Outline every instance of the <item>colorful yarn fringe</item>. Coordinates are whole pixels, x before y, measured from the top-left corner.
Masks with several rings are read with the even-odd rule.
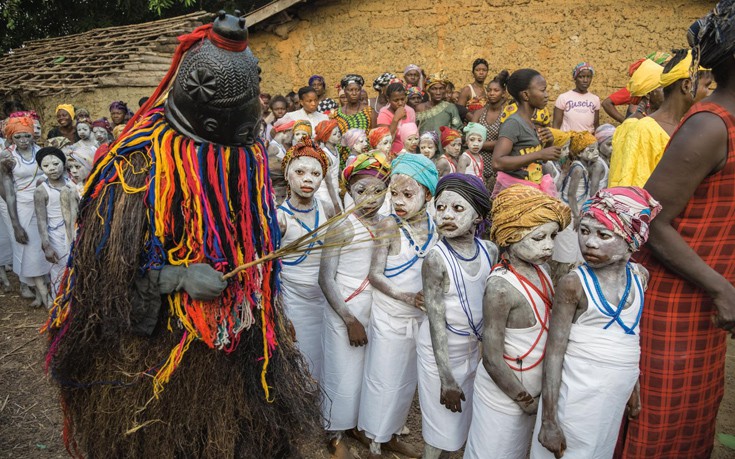
[[[149,111],[139,122],[98,164],[88,180],[81,206],[88,206],[94,198],[98,203],[97,215],[105,224],[105,234],[96,251],[99,255],[105,248],[116,189],[128,194],[144,193],[150,226],[140,271],[161,269],[166,264],[187,266],[193,263],[208,263],[223,274],[270,253],[280,244],[280,238],[264,147],[260,142],[249,148],[199,144],[173,130],[167,123],[160,106]],[[264,262],[244,270],[228,281],[228,286],[217,300],[208,302],[194,300],[184,291],[168,295],[168,331],[184,328],[181,340],[154,375],[154,394],[158,396],[179,365],[192,342],[199,340],[211,348],[230,353],[237,348],[241,333],[260,321],[263,340],[262,384],[266,398],[270,400],[267,372],[269,359],[276,345],[274,299],[277,292],[279,262]],[[73,309],[72,293],[75,283],[71,254],[59,293],[45,328],[62,328]],[[149,155],[150,168],[132,173],[148,173],[147,185],[141,188],[127,184],[122,170],[132,171],[131,156],[145,153]],[[52,358],[55,346],[52,342],[47,360]],[[63,329],[54,339],[63,339]]]

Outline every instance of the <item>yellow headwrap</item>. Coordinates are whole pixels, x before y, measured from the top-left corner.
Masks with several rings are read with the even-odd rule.
[[[663,70],[662,66],[647,58],[632,75],[627,85],[627,88],[633,97],[641,97],[660,87],[660,81]]]
[[[549,130],[553,136],[553,145],[555,146],[562,147],[568,143],[571,139],[571,133],[559,130],[560,129],[549,128]]]
[[[310,122],[306,120],[298,120],[294,123],[293,128],[293,132],[297,132],[295,131],[300,130],[307,132],[309,137],[312,137],[312,126]]]
[[[571,211],[569,207],[559,200],[551,197],[538,189],[523,185],[517,184],[509,187],[499,193],[494,200],[492,210],[492,226],[490,234],[491,239],[502,248],[518,242],[535,228],[546,223],[555,222],[559,224],[560,230],[566,228],[571,223]]]
[[[443,73],[443,71],[440,71],[427,77],[425,84],[425,89],[428,90],[432,86],[438,84],[446,84],[447,80],[446,76]]]
[[[544,127],[548,127],[551,123],[551,114],[547,108],[540,109],[535,109],[532,115],[532,121],[536,124]],[[518,109],[516,101],[512,101],[505,106],[500,116],[501,125],[508,117],[517,112]]]
[[[596,136],[587,131],[579,132],[574,131],[570,133],[571,140],[570,147],[570,153],[575,156],[582,152],[586,148],[591,145],[597,142]]]
[[[682,79],[687,79],[692,77],[692,52],[689,50],[686,57],[672,68],[669,72],[662,73],[660,79],[660,85],[664,88]],[[711,70],[699,66],[697,70],[700,71],[707,71]]]
[[[61,104],[56,107],[55,114],[58,114],[59,110],[63,110],[67,112],[71,117],[73,120],[75,117],[75,110],[72,104]]]

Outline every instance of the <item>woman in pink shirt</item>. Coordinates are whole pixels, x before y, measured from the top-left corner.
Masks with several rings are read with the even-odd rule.
[[[575,88],[560,95],[555,102],[553,122],[553,127],[565,131],[587,131],[593,134],[599,125],[599,112],[601,104],[598,96],[589,92],[588,90],[594,75],[594,69],[590,63],[582,62],[573,69],[573,79],[575,83]]]
[[[385,126],[389,128],[394,140],[391,150],[394,154],[400,152],[403,148],[403,141],[398,134],[398,129],[400,125],[416,121],[416,115],[414,109],[406,105],[407,96],[406,89],[401,81],[390,83],[386,89],[386,94],[389,104],[381,109],[378,115],[377,122],[378,126]]]

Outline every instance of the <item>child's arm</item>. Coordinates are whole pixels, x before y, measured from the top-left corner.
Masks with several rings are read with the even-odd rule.
[[[347,247],[353,240],[355,232],[347,220],[343,220],[329,229],[324,240],[325,248],[322,253],[318,280],[319,285],[332,309],[341,317],[347,328],[349,342],[351,346],[362,346],[368,343],[366,332],[362,324],[351,313],[335,281],[342,247]]]
[[[41,241],[41,246],[47,261],[53,264],[58,262],[59,258],[51,246],[49,239],[48,226],[48,215],[47,210],[48,198],[48,194],[43,186],[38,186],[34,193],[34,206],[37,219],[37,225]]]
[[[484,323],[482,347],[483,366],[498,387],[510,398],[517,403],[524,412],[530,415],[535,415],[538,408],[538,400],[531,396],[504,359],[505,339],[505,329],[511,309],[518,305],[525,305],[526,301],[519,292],[504,279],[497,277],[490,277],[487,282],[483,298],[483,317]]]
[[[471,161],[469,157],[469,153],[464,153],[462,154],[461,154],[458,161],[457,172],[459,172],[467,174],[469,169],[471,165]]]
[[[557,406],[561,381],[562,367],[573,320],[583,294],[582,286],[576,274],[572,272],[562,278],[556,291],[551,315],[545,356],[543,364],[543,372],[542,395],[543,399],[542,422],[538,439],[540,443],[560,458],[566,448],[566,441],[564,433],[558,423]]]
[[[393,252],[397,253],[400,249],[400,240],[399,229],[394,219],[389,217],[382,220],[379,224],[377,230],[377,243],[372,256],[369,274],[369,280],[372,286],[377,290],[393,298],[414,306],[420,309],[423,309],[423,294],[420,287],[418,293],[407,292],[402,290],[386,277],[385,272],[389,252]],[[404,286],[410,289],[411,286]]]
[[[28,244],[28,237],[26,232],[20,223],[17,208],[17,204],[15,188],[13,181],[12,173],[4,169],[6,168],[0,168],[0,176],[4,193],[3,197],[7,205],[9,216],[14,232],[15,241],[21,244]]]
[[[441,157],[440,157],[436,164],[438,172],[439,178],[443,177],[443,176],[448,174],[452,171],[447,160],[443,156]]]
[[[581,167],[573,165],[568,173],[569,173],[569,182],[567,190],[567,201],[571,210],[573,227],[575,230],[578,228],[580,220],[580,211],[579,204],[577,201],[577,190],[579,186],[579,183],[582,177],[582,172]]]
[[[599,191],[603,175],[604,175],[604,167],[600,163],[600,161],[596,161],[596,162],[592,164],[588,171],[589,175],[589,196],[591,197]]]
[[[448,342],[446,324],[446,305],[443,297],[448,288],[448,278],[445,266],[440,254],[432,250],[426,257],[422,266],[422,281],[425,288],[425,301],[429,324],[433,351],[441,383],[441,392],[440,403],[453,412],[462,412],[462,401],[466,400],[465,395],[452,374],[448,354]]]

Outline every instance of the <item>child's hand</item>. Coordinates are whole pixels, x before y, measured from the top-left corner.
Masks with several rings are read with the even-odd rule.
[[[45,257],[48,262],[54,264],[58,262],[59,261],[59,257],[58,256],[49,243],[42,243],[42,247],[44,254]]]
[[[445,388],[446,387],[441,387],[440,403],[448,409],[453,412],[462,412],[461,402],[466,400],[465,396],[462,390],[457,386]]]
[[[634,389],[627,403],[626,407],[626,411],[628,419],[632,420],[637,418],[641,410],[640,393],[640,385],[637,381]]]

